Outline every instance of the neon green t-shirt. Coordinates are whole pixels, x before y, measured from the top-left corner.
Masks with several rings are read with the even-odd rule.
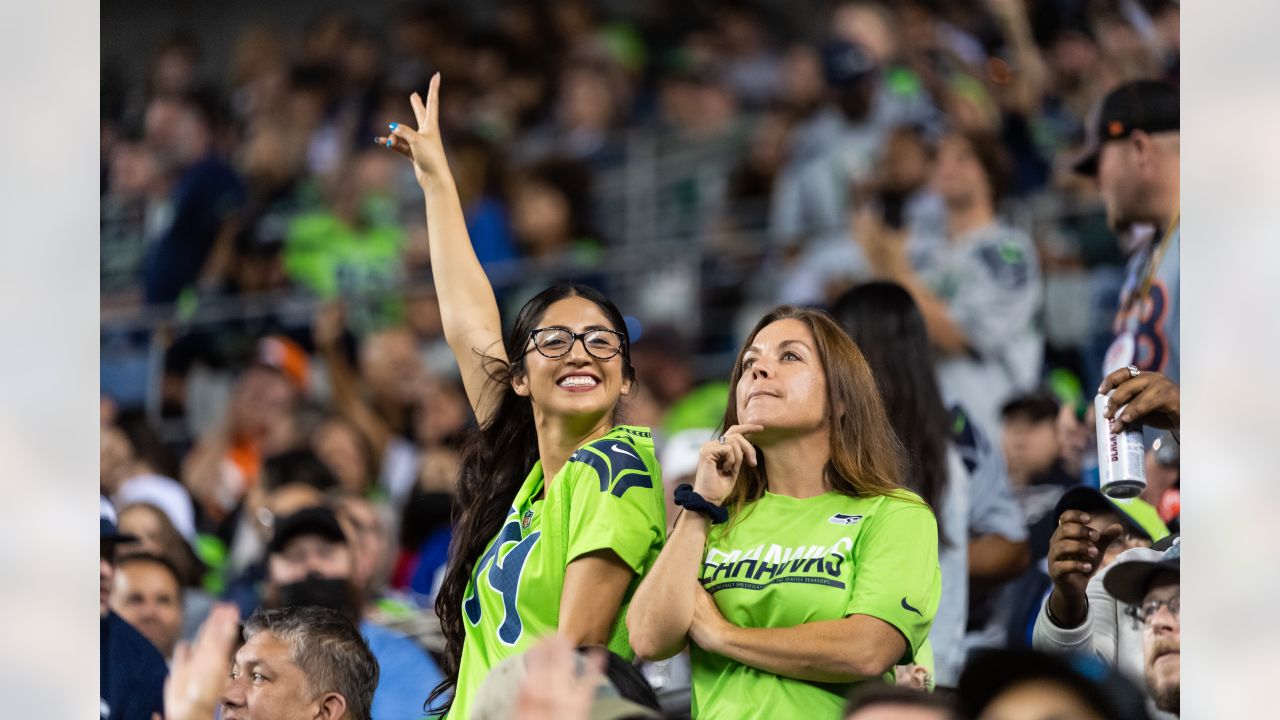
[[[662,479],[648,428],[617,426],[604,436],[575,451],[544,493],[544,479],[540,462],[535,464],[515,497],[503,528],[476,564],[463,601],[465,640],[450,719],[467,720],[471,700],[491,668],[502,660],[523,651],[558,627],[561,595],[567,564],[584,554],[604,549],[613,550],[635,573],[612,629],[607,648],[630,660],[633,656],[625,624],[626,610],[636,587],[657,557],[665,540],[665,508]]]
[[[900,491],[894,496],[855,497],[834,493],[803,499],[767,493],[725,524],[711,527],[699,579],[728,621],[743,628],[781,628],[861,614],[877,617],[898,629],[908,642],[901,664],[921,657],[941,593],[937,525],[932,511],[910,492]],[[692,645],[692,714],[700,720],[753,717],[806,718],[838,717],[852,684],[825,684],[789,678],[751,667]]]

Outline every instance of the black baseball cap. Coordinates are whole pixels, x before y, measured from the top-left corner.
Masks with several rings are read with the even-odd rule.
[[[821,63],[825,80],[830,88],[841,90],[848,89],[875,74],[878,68],[875,60],[861,45],[843,40],[834,40],[824,44],[820,51]]]
[[[283,518],[276,520],[274,534],[268,546],[269,553],[274,554],[281,552],[293,539],[305,535],[316,535],[332,541],[345,544],[347,540],[339,522],[333,511],[326,507],[317,506],[303,509]]]
[[[137,541],[138,537],[130,534],[122,533],[113,521],[103,515],[100,519],[100,543],[112,543],[117,544]]]
[[[959,680],[958,696],[965,717],[978,717],[989,704],[1005,691],[1017,685],[1034,680],[1052,681],[1069,689],[1107,720],[1149,720],[1144,693],[1115,669],[1098,658],[1088,655],[1064,654],[1048,654],[1024,648],[987,650],[968,663]]]
[[[1130,529],[1136,531],[1150,540],[1156,539],[1151,536],[1151,532],[1140,524],[1130,513],[1129,509],[1108,497],[1097,489],[1086,485],[1080,485],[1067,490],[1060,498],[1054,510],[1054,518],[1060,517],[1066,510],[1075,510],[1088,513],[1100,510],[1111,511],[1118,514],[1122,523]]]
[[[1160,572],[1169,571],[1180,575],[1180,538],[1175,537],[1169,546],[1160,553],[1154,547],[1143,553],[1144,557],[1136,557],[1117,562],[1109,569],[1103,580],[1104,589],[1111,595],[1122,602],[1134,605],[1141,603],[1154,577]]]
[[[1165,82],[1150,80],[1138,80],[1121,85],[1104,97],[1093,122],[1088,127],[1088,149],[1074,164],[1075,172],[1088,176],[1096,176],[1099,155],[1102,143],[1127,137],[1136,130],[1151,133],[1180,130],[1179,89]]]
[[[117,527],[117,514],[113,503],[105,495],[100,495],[100,544],[111,545],[138,541],[138,537],[130,534],[122,533]]]

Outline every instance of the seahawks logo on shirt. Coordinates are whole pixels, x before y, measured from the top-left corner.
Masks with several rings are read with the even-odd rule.
[[[853,525],[859,522],[863,517],[863,515],[850,515],[841,513],[837,513],[829,519],[830,524],[847,525]]]
[[[648,469],[643,460],[624,444],[611,440],[595,442],[579,449],[569,457],[569,463],[583,463],[594,469],[599,479],[601,492],[609,492],[620,499],[630,488],[654,488],[653,481]]]
[[[1019,289],[1026,285],[1030,276],[1030,267],[1025,254],[1019,246],[1007,241],[998,245],[982,247],[979,251],[979,257],[996,283],[1007,289]]]

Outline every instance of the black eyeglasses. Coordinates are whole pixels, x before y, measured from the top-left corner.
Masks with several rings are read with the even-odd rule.
[[[1167,607],[1172,615],[1176,618],[1180,618],[1180,594],[1165,600],[1153,599],[1139,605],[1131,606],[1127,611],[1130,617],[1138,623],[1146,626],[1151,623],[1161,607]]]
[[[566,328],[553,327],[531,330],[530,337],[539,353],[550,359],[560,358],[569,353],[573,343],[580,339],[587,353],[600,360],[609,360],[625,350],[625,338],[623,334],[614,330],[602,329],[589,330],[583,333],[576,333]]]

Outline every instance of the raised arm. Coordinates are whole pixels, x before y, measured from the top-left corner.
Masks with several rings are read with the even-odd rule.
[[[439,301],[445,337],[456,357],[469,401],[478,421],[483,424],[487,421],[498,397],[486,366],[485,355],[506,362],[499,311],[492,287],[471,245],[454,180],[449,170],[440,135],[438,117],[440,74],[432,77],[425,106],[416,92],[410,98],[419,128],[415,131],[402,124],[393,124],[389,135],[376,140],[412,159],[417,180],[423,189],[433,278]]]

